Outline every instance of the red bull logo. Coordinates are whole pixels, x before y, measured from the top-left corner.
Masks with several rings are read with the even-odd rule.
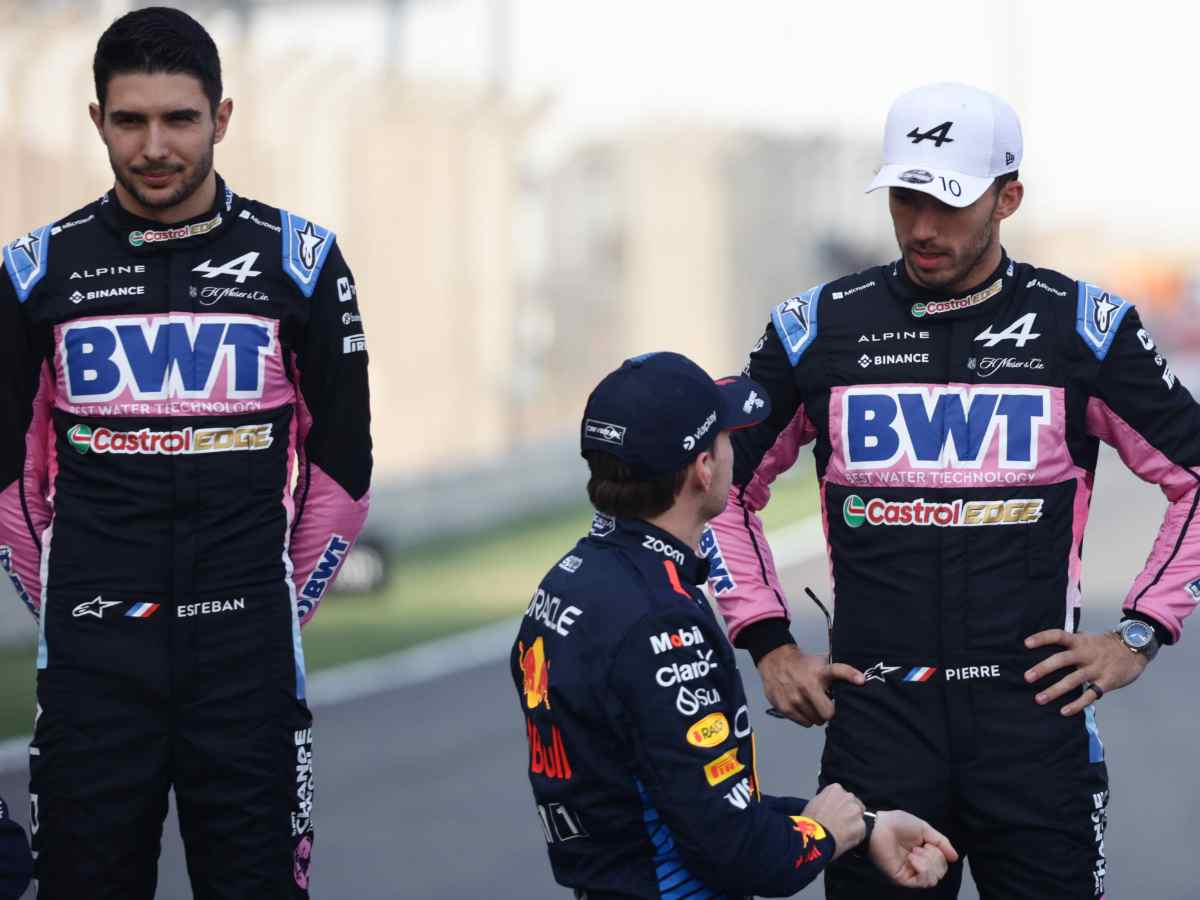
[[[551,779],[569,781],[572,777],[572,771],[561,733],[556,725],[551,725],[551,739],[548,746],[543,740],[540,732],[531,719],[527,719],[527,733],[530,750],[530,772]]]
[[[802,835],[802,854],[795,860],[795,868],[799,869],[802,865],[815,861],[823,855],[814,842],[824,839],[827,833],[821,824],[810,818],[803,816],[792,816],[793,828]]]
[[[523,678],[523,687],[527,708],[534,709],[543,704],[550,710],[548,679],[550,661],[546,658],[543,639],[540,635],[527,651],[522,642],[517,643]]]

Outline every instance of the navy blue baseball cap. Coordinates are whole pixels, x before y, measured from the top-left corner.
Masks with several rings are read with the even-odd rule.
[[[581,451],[595,450],[609,453],[628,465],[639,478],[649,479],[679,471],[712,445],[719,432],[758,425],[772,410],[766,392],[749,378],[738,376],[713,380],[702,368],[683,355],[671,352],[658,352],[630,358],[603,379],[588,398],[581,426]]]

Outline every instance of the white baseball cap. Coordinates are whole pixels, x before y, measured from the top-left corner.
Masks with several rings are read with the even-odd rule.
[[[1003,100],[980,89],[956,83],[943,83],[920,87],[896,99],[889,112],[885,129],[883,163],[866,192],[885,187],[907,188],[927,193],[953,207],[968,207],[984,193],[997,176],[1016,171],[1021,163],[1023,146],[1021,128],[1016,112]]]

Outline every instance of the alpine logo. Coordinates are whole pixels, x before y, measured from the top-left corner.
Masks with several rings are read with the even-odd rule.
[[[238,284],[243,284],[250,278],[258,276],[261,272],[252,268],[260,255],[257,251],[252,251],[216,267],[213,266],[211,258],[194,267],[192,271],[201,273],[204,278],[211,279],[223,275],[233,276]]]
[[[938,149],[945,143],[954,142],[954,139],[948,136],[950,131],[954,124],[952,121],[948,121],[922,132],[918,126],[914,126],[906,136],[911,139],[912,144],[919,144],[925,140],[932,140]]]
[[[1042,515],[1043,500],[1039,498],[986,501],[972,501],[930,502],[921,498],[911,501],[890,501],[877,498],[865,501],[859,496],[852,494],[843,503],[843,519],[850,528],[858,528],[863,525],[959,527],[1030,524],[1039,521]]]
[[[900,387],[855,386],[847,388],[841,397],[842,449],[848,469],[885,469],[903,460],[915,468],[980,468],[991,450],[995,451],[1001,468],[1030,469],[1037,468],[1039,430],[1050,423],[1050,391],[1045,388],[996,388],[956,386]]]
[[[984,348],[993,348],[1003,341],[1012,340],[1018,348],[1024,347],[1026,343],[1038,339],[1041,335],[1032,331],[1036,320],[1036,313],[1031,312],[1022,316],[1002,331],[993,333],[990,325],[977,335],[973,340],[977,342],[984,341]]]

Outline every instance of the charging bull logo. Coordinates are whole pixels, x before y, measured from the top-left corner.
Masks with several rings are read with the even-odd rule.
[[[529,649],[525,650],[523,642],[518,643],[520,663],[523,674],[523,688],[528,709],[534,709],[543,704],[550,710],[548,679],[550,662],[545,655],[543,638],[538,636]]]
[[[1038,437],[1040,428],[1050,423],[1050,392],[1042,388],[896,387],[861,386],[847,388],[841,395],[842,451],[847,469],[880,469],[904,462],[915,468],[980,468],[993,452],[1000,468],[1033,469],[1037,466]]]
[[[827,835],[823,827],[813,819],[803,816],[792,816],[793,829],[802,835],[802,850],[806,851],[794,861],[796,868],[820,858],[822,854],[814,842],[823,840]]]
[[[67,398],[72,403],[106,402],[127,394],[134,400],[197,399],[249,399],[263,397],[265,361],[275,349],[274,324],[251,316],[132,316],[82,320],[62,327],[59,346]]]

